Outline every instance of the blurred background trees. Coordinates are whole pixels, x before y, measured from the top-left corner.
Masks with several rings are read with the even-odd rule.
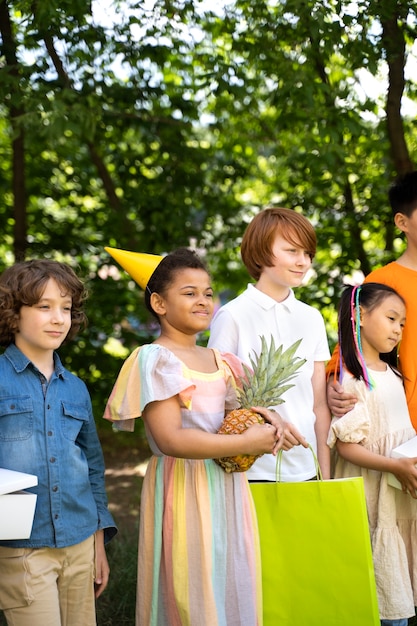
[[[301,211],[316,227],[320,246],[310,279],[299,295],[324,313],[331,343],[335,337],[335,309],[344,280],[359,280],[373,268],[398,256],[404,244],[394,228],[386,193],[395,176],[413,169],[416,149],[416,3],[396,0],[218,0],[91,0],[0,0],[0,271],[20,258],[47,257],[69,262],[87,283],[89,328],[62,353],[67,366],[87,381],[99,416],[123,359],[138,344],[156,332],[143,306],[141,291],[104,251],[104,246],[161,254],[182,245],[193,245],[205,256],[212,271],[215,289],[224,301],[243,289],[250,278],[240,263],[239,246],[244,227],[255,213],[271,203]]]

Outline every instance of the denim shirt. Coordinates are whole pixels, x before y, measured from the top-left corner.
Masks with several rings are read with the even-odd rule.
[[[90,397],[85,384],[63,367],[58,355],[54,354],[55,369],[49,383],[34,365],[15,345],[11,344],[0,357],[0,467],[38,475],[38,486],[26,490],[38,494],[32,532],[29,539],[0,541],[0,545],[15,547],[65,547],[81,542],[100,529],[104,529],[106,542],[117,532],[112,516],[108,510],[104,479],[104,460],[93,417]]]

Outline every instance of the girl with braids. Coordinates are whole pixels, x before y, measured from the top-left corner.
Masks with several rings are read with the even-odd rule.
[[[327,443],[337,451],[335,478],[362,476],[364,481],[377,587],[381,626],[407,626],[409,616],[415,615],[417,596],[417,458],[391,459],[391,453],[394,448],[415,436],[408,412],[402,378],[396,366],[396,348],[401,340],[406,311],[403,299],[390,287],[377,283],[366,283],[361,286],[346,288],[342,295],[339,310],[339,342],[341,353],[340,381],[345,391],[354,394],[358,399],[353,409],[342,417],[333,419]],[[402,491],[388,485],[388,473],[393,473],[402,485]]]

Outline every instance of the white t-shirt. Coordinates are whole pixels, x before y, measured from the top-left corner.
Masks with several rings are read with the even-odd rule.
[[[306,363],[298,370],[297,376],[292,382],[296,384],[281,397],[286,401],[275,408],[284,419],[293,423],[317,452],[316,438],[314,427],[316,418],[313,409],[313,390],[311,381],[315,361],[322,362],[329,360],[330,355],[323,317],[318,310],[296,299],[292,290],[285,301],[278,302],[256,288],[253,284],[249,284],[246,291],[219,309],[212,321],[208,346],[217,348],[222,352],[231,352],[250,365],[249,357],[259,353],[261,345],[260,336],[264,335],[268,344],[272,335],[278,347],[282,343],[284,350],[302,337],[302,341],[297,351],[297,356],[306,359]],[[316,475],[316,470],[311,452],[301,446],[296,446],[291,450],[283,453],[280,476],[282,481],[306,481]],[[276,480],[276,457],[271,454],[265,454],[247,471],[248,480]]]

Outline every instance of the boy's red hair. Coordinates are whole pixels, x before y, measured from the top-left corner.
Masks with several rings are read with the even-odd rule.
[[[264,267],[272,267],[274,263],[272,249],[275,238],[278,234],[295,246],[300,247],[307,251],[312,260],[315,256],[317,243],[315,231],[308,219],[294,210],[276,207],[272,207],[264,210],[255,216],[248,226],[243,236],[241,247],[241,257],[249,273],[255,280],[259,280],[261,274]]]

